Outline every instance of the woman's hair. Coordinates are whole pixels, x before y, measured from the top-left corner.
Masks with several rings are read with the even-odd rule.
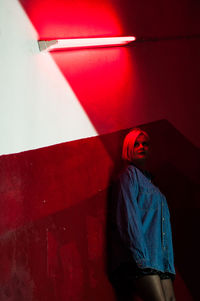
[[[144,131],[139,128],[134,128],[126,135],[123,143],[122,156],[123,159],[132,162],[134,159],[134,145],[137,138],[140,134],[142,134],[146,136],[149,140],[149,135]]]

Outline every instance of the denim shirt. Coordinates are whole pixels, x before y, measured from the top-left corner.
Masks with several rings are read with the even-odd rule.
[[[139,169],[132,165],[129,165],[119,177],[117,184],[117,191],[115,191],[115,208],[114,212],[115,216],[116,234],[118,233],[125,248],[128,252],[130,261],[132,258],[139,268],[151,268],[163,272],[167,272],[175,274],[173,252],[172,239],[169,210],[165,196],[160,191]],[[125,253],[115,250],[114,251],[117,265],[127,260]]]

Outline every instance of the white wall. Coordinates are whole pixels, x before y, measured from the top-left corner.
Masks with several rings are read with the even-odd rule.
[[[39,52],[37,41],[37,33],[21,6],[17,0],[1,0],[0,5],[0,38],[1,42],[0,55],[0,83],[1,99],[0,122],[0,135],[1,139],[0,148],[0,155],[18,152],[42,147],[59,143],[97,135],[96,131],[82,108],[76,96],[49,54],[43,54]]]

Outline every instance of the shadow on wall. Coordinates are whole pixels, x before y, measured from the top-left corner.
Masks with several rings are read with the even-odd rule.
[[[161,120],[139,127],[149,133],[151,140],[151,148],[152,148],[149,168],[155,178],[154,181],[156,184],[167,197],[168,203],[170,209],[173,234],[173,238],[175,257],[175,261],[177,276],[174,284],[177,298],[177,300],[200,300],[200,295],[198,285],[198,272],[200,268],[200,260],[199,256],[200,250],[197,234],[200,227],[200,151],[166,120]],[[109,152],[115,163],[115,169],[111,178],[111,183],[123,165],[121,158],[121,151],[124,137],[130,130],[123,130],[112,135],[112,139],[110,135],[102,136],[102,140],[106,148]],[[111,249],[109,243],[111,240],[109,236],[110,218],[112,209],[111,200],[111,188],[108,192],[107,229],[107,260],[108,276],[111,270],[110,263]],[[121,297],[125,301],[125,295]]]
[[[76,301],[91,300],[100,301],[104,300],[115,301],[115,295],[106,275],[106,257],[109,264],[109,253],[105,243],[106,227],[106,212],[109,212],[109,197],[110,184],[112,180],[122,167],[121,150],[123,139],[128,130],[123,130],[111,134],[64,143],[36,150],[15,154],[0,157],[0,200],[1,204],[0,223],[0,301],[16,300],[25,301]],[[199,201],[199,150],[193,145],[170,124],[165,119],[142,126],[150,135],[153,149],[150,168],[160,188],[166,194],[171,212],[175,251],[175,259],[178,275],[175,285],[178,300],[199,300],[198,277],[200,248],[197,242],[198,236],[200,207]]]

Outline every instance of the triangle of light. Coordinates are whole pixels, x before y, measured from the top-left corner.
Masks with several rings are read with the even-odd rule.
[[[68,48],[85,48],[92,47],[115,46],[124,45],[136,40],[137,39],[133,36],[125,36],[121,37],[112,37],[92,38],[81,38],[65,39],[45,40],[39,40],[38,42],[40,50],[41,51],[46,51],[63,49]]]

